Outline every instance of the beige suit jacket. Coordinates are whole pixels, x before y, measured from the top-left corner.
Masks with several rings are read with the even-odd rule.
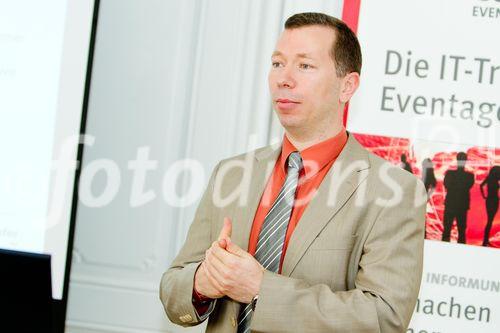
[[[347,143],[306,208],[290,240],[280,275],[266,270],[261,286],[258,300],[251,324],[251,332],[406,332],[418,295],[422,271],[426,193],[422,182],[413,175],[393,165],[368,151],[349,133]],[[192,293],[195,270],[204,258],[205,252],[220,233],[225,215],[233,218],[232,240],[243,249],[247,249],[253,219],[266,183],[281,150],[280,143],[220,161],[214,169],[187,236],[185,243],[167,271],[161,276],[160,297],[167,315],[172,322],[186,327],[198,325],[208,317],[207,332],[234,333],[240,304],[226,296],[214,302],[207,314],[200,318],[192,304]],[[221,198],[229,199],[221,207],[217,200]],[[234,163],[248,168],[229,166]]]

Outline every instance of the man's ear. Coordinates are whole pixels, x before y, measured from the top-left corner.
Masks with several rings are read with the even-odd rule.
[[[340,92],[339,97],[339,101],[342,103],[347,103],[351,98],[354,94],[358,87],[359,87],[360,79],[359,73],[355,72],[350,72],[352,73],[347,74],[342,80]]]

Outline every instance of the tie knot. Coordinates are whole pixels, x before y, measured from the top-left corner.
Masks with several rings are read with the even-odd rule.
[[[302,159],[299,152],[297,151],[295,151],[290,154],[288,158],[288,167],[291,168],[297,169],[299,171],[301,170],[303,165],[302,163]]]

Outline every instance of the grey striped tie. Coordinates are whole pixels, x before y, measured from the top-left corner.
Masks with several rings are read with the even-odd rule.
[[[278,272],[287,228],[293,206],[298,181],[299,173],[302,168],[302,159],[299,152],[292,152],[288,158],[288,166],[286,179],[275,201],[266,216],[260,232],[256,250],[254,256],[265,269],[274,272]],[[241,308],[238,320],[238,333],[245,333],[250,331],[250,325],[252,314],[251,304],[243,304]]]

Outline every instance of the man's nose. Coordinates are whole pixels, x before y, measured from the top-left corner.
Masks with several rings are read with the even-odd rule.
[[[294,79],[290,69],[286,67],[282,70],[281,74],[278,79],[278,87],[281,88],[291,88],[295,87],[296,83],[295,79]]]

